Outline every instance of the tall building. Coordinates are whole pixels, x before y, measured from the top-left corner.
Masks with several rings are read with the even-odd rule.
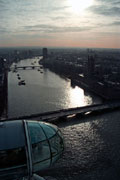
[[[87,73],[88,77],[92,77],[91,76],[93,77],[95,72],[95,52],[91,49],[87,49],[88,56],[88,60],[87,65],[88,63],[87,68]]]
[[[0,61],[0,118],[2,114],[4,109],[4,98],[5,100],[4,91],[4,84],[5,86],[4,82],[5,84],[5,79],[4,66],[4,62],[5,62],[3,58],[1,56]]]
[[[95,60],[93,56],[88,56],[88,72],[89,76],[90,76],[94,75],[95,65]]]
[[[0,73],[2,73],[4,69],[4,59],[2,58],[0,58]]]
[[[48,56],[48,52],[47,48],[43,48],[43,59],[47,58]]]

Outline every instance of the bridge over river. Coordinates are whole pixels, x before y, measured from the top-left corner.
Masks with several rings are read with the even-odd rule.
[[[66,117],[72,115],[78,115],[82,114],[82,115],[89,112],[99,112],[107,110],[113,110],[119,108],[120,108],[120,102],[116,101],[118,102],[110,102],[101,104],[91,105],[84,106],[80,107],[64,109],[59,110],[55,111],[46,112],[37,114],[32,114],[27,116],[15,117],[7,119],[3,119],[6,120],[12,120],[27,119],[31,119],[31,120],[33,119],[43,121],[49,121],[49,122],[56,118],[61,118]]]
[[[13,70],[23,69],[24,70],[29,69],[33,69],[38,68],[42,69],[42,66],[39,66],[31,65],[29,66],[19,66],[11,67],[10,70],[11,70],[15,71]]]

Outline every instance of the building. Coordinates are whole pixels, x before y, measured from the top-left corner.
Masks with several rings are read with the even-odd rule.
[[[0,58],[0,119],[2,115],[5,108],[5,106],[7,106],[6,102],[7,104],[7,79],[6,64],[6,59],[2,58]]]
[[[0,58],[0,74],[3,73],[4,67],[4,59],[2,58]]]
[[[43,48],[43,59],[46,59],[48,56],[48,52],[47,48]]]
[[[92,56],[88,56],[88,74],[89,76],[93,76],[94,75],[95,67],[95,58]]]

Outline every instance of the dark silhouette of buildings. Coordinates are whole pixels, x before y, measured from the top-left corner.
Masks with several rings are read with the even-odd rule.
[[[46,59],[48,56],[48,52],[47,48],[43,48],[43,59]]]
[[[47,57],[47,48],[44,48],[43,57],[44,61],[41,61],[41,62],[45,68],[48,68],[53,71],[61,75],[63,75],[71,79],[71,83],[72,85],[76,85],[89,90],[107,100],[120,99],[120,78],[119,80],[120,74],[120,63],[119,59],[120,55],[120,51],[118,50],[110,50],[112,49],[107,50],[103,49],[97,50],[93,50],[87,49],[87,53],[83,50],[74,50],[74,51],[70,49],[65,51],[57,51],[59,50],[54,51],[54,54],[50,55],[49,54],[49,58],[45,58]]]
[[[0,74],[2,74],[4,69],[4,59],[2,58],[0,58]]]
[[[6,60],[4,58],[0,58],[0,118],[3,113],[4,109],[7,104],[6,105],[7,99],[7,77],[6,64]]]
[[[91,55],[89,56],[88,57],[88,74],[90,77],[94,75],[95,61],[94,57]]]

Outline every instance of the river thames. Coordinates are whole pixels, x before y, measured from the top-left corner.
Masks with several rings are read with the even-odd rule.
[[[8,118],[13,117],[34,114],[44,112],[69,108],[73,107],[77,107],[84,106],[89,104],[100,103],[101,99],[98,97],[85,91],[79,87],[71,87],[71,80],[64,77],[61,77],[47,69],[42,68],[29,69],[25,69],[27,70],[20,69],[16,72],[11,71],[8,75]],[[18,66],[18,67],[23,66],[39,66],[39,59],[42,57],[34,57],[36,58],[22,60],[17,63],[13,63],[11,67]],[[25,80],[25,85],[19,85],[20,80]]]

